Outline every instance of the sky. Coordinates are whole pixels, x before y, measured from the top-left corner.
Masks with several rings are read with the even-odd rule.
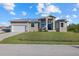
[[[32,19],[33,20],[39,18],[45,17],[51,15],[56,17],[56,21],[58,19],[66,19],[70,22],[67,23],[75,23],[75,24],[79,23],[79,3],[1,3],[0,6],[0,25],[5,25],[6,26],[10,25],[10,21],[16,19]]]

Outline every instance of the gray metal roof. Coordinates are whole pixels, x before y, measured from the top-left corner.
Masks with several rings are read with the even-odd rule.
[[[65,19],[57,19],[59,20],[55,20],[58,22],[69,22]]]
[[[12,20],[11,23],[28,23],[35,22],[39,22],[36,20],[32,20],[20,19],[14,19],[16,20]]]

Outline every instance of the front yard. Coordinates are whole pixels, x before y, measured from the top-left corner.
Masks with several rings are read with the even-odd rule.
[[[27,32],[29,33],[26,32],[12,37],[10,37],[6,39],[5,39],[2,41],[0,43],[5,44],[71,44],[69,45],[74,44],[79,44],[79,33],[65,32]]]

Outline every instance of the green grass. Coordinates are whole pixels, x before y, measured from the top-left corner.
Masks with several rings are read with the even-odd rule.
[[[0,43],[5,44],[79,44],[79,33],[65,32],[27,32],[29,33],[26,32],[12,37],[10,37],[6,39],[5,39],[2,41]]]

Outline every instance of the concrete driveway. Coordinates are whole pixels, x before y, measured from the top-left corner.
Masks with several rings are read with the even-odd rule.
[[[0,41],[1,41],[6,38],[19,34],[21,33],[19,32],[10,32],[6,33],[0,34]]]
[[[79,56],[79,45],[73,45],[75,46],[69,45],[43,45],[39,44],[41,45],[37,44],[38,45],[34,44],[0,44],[0,56]]]

